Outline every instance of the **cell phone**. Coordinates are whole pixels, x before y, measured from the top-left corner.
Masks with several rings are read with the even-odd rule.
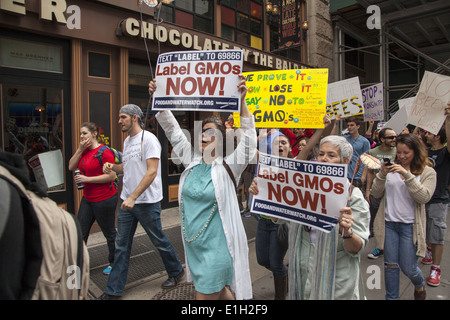
[[[393,164],[391,163],[389,158],[383,158],[383,161],[386,163],[383,165],[387,166],[391,166]]]

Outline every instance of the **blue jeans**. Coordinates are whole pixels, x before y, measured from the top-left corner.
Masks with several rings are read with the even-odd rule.
[[[107,241],[108,250],[109,250],[108,260],[111,265],[114,260],[116,231],[115,224],[115,214],[118,198],[118,193],[117,193],[109,198],[102,201],[96,202],[87,201],[84,197],[82,198],[77,216],[80,223],[83,239],[87,244],[90,230],[96,220],[100,228]]]
[[[158,250],[163,262],[169,277],[173,277],[179,275],[182,270],[182,266],[176,255],[174,248],[163,232],[160,218],[161,208],[160,202],[149,204],[137,204],[130,210],[123,210],[119,208],[123,201],[120,199],[117,219],[118,223],[118,227],[115,246],[116,247],[114,263],[110,274],[108,280],[105,293],[109,295],[122,296],[126,283],[132,244],[138,221],[140,223],[148,235],[153,244]]]
[[[411,281],[416,288],[421,288],[425,283],[423,275],[418,266],[418,258],[416,255],[417,248],[413,242],[413,224],[408,224],[386,221],[385,226],[385,241],[384,250],[385,272],[386,300],[394,300],[399,299],[399,295],[400,269]]]
[[[255,243],[257,260],[259,265],[267,268],[273,272],[274,276],[284,276],[287,272],[283,261],[288,248],[284,248],[278,244],[277,237],[277,232],[279,225],[272,222],[272,220],[260,217],[258,224]]]

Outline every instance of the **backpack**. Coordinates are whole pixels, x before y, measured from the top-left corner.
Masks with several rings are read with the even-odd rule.
[[[22,183],[4,167],[0,165],[0,177],[9,183],[11,191],[16,190],[21,198],[23,214],[26,228],[25,237],[33,235],[35,239],[25,239],[25,250],[28,256],[24,267],[26,271],[36,275],[37,281],[30,283],[25,289],[31,291],[21,298],[37,300],[77,300],[86,299],[89,286],[89,253],[83,240],[79,223],[77,218],[57,205],[54,201],[47,197],[41,197],[31,191],[26,189]]]
[[[104,145],[98,150],[98,151],[96,155],[93,157],[97,158],[100,163],[100,166],[103,167],[103,162],[102,160],[103,152],[107,149],[111,151],[113,153],[115,161],[115,164],[121,164],[122,162],[122,153],[111,147]],[[119,183],[119,179],[117,175],[114,181],[113,182],[116,189],[117,191],[118,189]]]

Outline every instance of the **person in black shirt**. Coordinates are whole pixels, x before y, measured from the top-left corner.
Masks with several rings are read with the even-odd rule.
[[[427,252],[422,261],[425,264],[432,264],[429,277],[426,283],[431,286],[439,286],[441,273],[440,264],[442,257],[445,233],[446,231],[446,218],[448,210],[447,208],[449,201],[449,191],[448,187],[450,182],[450,145],[448,145],[450,134],[450,103],[448,103],[445,112],[446,118],[445,123],[437,135],[427,132],[425,136],[426,140],[431,146],[428,150],[428,154],[429,158],[432,163],[437,174],[437,182],[435,191],[432,198],[426,206],[427,220]],[[444,145],[447,139],[447,146]]]

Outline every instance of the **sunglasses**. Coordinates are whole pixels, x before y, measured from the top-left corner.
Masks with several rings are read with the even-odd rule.
[[[388,136],[383,138],[387,139],[395,139],[398,137],[394,136]]]
[[[202,134],[204,133],[205,135],[210,137],[215,135],[215,130],[217,129],[211,128],[205,128],[207,129],[202,129]]]

